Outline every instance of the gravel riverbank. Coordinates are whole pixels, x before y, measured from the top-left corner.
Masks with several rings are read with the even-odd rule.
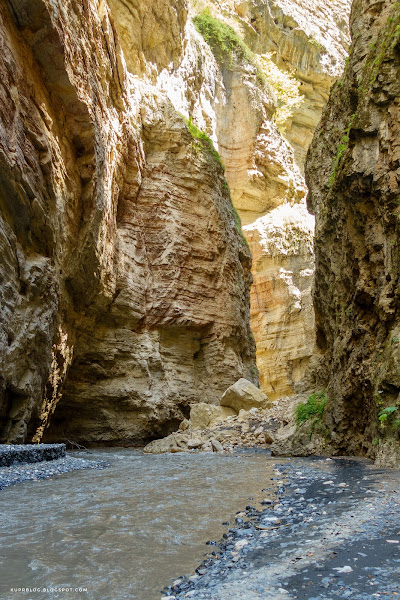
[[[66,451],[66,444],[0,444],[0,467],[6,467],[18,463],[35,463],[43,461],[47,461],[65,457]]]
[[[24,464],[17,463],[4,467],[0,467],[0,490],[15,484],[21,483],[25,481],[33,480],[48,479],[61,474],[83,469],[102,469],[109,466],[109,463],[105,461],[91,460],[71,456],[67,454],[66,456],[56,459]]]
[[[163,599],[177,600],[192,598],[196,600],[293,600],[368,600],[400,597],[400,471],[377,469],[367,462],[348,459],[307,459],[300,468],[297,458],[295,467],[288,463],[277,468],[274,479],[278,488],[277,495],[264,498],[265,511],[258,511],[249,504],[244,512],[236,516],[236,521],[220,543],[210,542],[210,554],[192,576],[181,577],[164,590]]]

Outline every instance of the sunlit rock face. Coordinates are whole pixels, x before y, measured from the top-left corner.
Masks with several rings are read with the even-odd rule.
[[[252,272],[254,281],[251,293],[251,325],[257,344],[257,360],[262,388],[272,399],[294,391],[293,385],[303,377],[315,344],[313,307],[310,299],[313,276],[312,221],[305,208],[306,187],[303,175],[304,158],[333,83],[342,72],[349,42],[348,22],[350,0],[306,2],[287,1],[215,2],[199,2],[191,9],[190,16],[201,14],[205,7],[213,17],[233,28],[254,56],[248,61],[224,63],[216,59],[211,48],[188,20],[186,49],[182,63],[173,71],[164,68],[157,81],[179,111],[193,118],[194,122],[212,137],[224,163],[233,202],[238,210],[254,259]],[[294,235],[290,252],[281,250],[279,244],[263,242],[270,236],[275,240],[278,231],[289,243]],[[298,236],[305,243],[295,243]],[[283,211],[276,210],[282,205],[286,206]]]
[[[0,441],[39,440],[45,430],[45,440],[58,439],[103,443],[137,443],[175,428],[196,401],[216,402],[227,387],[243,376],[257,383],[253,342],[249,325],[250,253],[238,229],[223,171],[207,143],[195,140],[167,96],[152,84],[158,72],[178,61],[186,45],[186,5],[154,2],[135,13],[132,24],[112,18],[107,3],[88,0],[8,0],[0,6],[1,30],[0,83],[0,246],[3,259],[0,268],[1,327],[0,344]],[[141,33],[143,12],[150,35]],[[45,428],[53,411],[50,429]]]
[[[313,246],[314,220],[303,204],[284,204],[258,219],[251,225],[244,228],[253,256],[253,267],[254,281],[251,291],[251,320],[257,348],[261,387],[272,400],[291,394],[296,383],[302,379],[309,359],[314,352],[314,323],[311,293],[311,285],[313,277]]]
[[[329,396],[327,420],[335,447],[343,452],[378,454],[383,465],[400,461],[399,440],[400,346],[399,284],[400,268],[399,244],[400,152],[399,114],[400,106],[400,14],[398,4],[388,0],[380,3],[357,0],[352,7],[351,25],[353,42],[344,76],[334,88],[311,147],[307,163],[307,179],[310,189],[308,204],[316,218],[316,273],[314,294],[318,345],[324,356],[319,371],[320,381],[326,386]]]

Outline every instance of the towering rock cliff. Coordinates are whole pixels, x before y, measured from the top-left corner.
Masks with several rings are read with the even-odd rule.
[[[400,100],[400,4],[392,0],[378,1],[354,0],[351,17],[352,47],[344,76],[335,86],[310,150],[307,166],[307,180],[310,187],[309,206],[316,217],[316,271],[314,295],[318,345],[324,356],[319,371],[319,379],[327,388],[329,398],[326,420],[330,430],[333,447],[338,451],[378,455],[391,448],[399,459],[400,404],[400,316],[399,293],[400,263],[399,245],[400,189],[400,143],[399,122]]]
[[[255,0],[251,2],[209,0],[194,3],[190,13],[197,31],[189,26],[184,60],[173,73],[163,72],[158,79],[177,110],[190,117],[211,136],[221,156],[234,203],[240,215],[253,257],[253,285],[251,291],[251,324],[257,346],[257,361],[262,389],[272,400],[293,393],[294,385],[302,378],[314,348],[314,315],[311,300],[311,288],[314,265],[313,250],[313,219],[308,216],[305,207],[306,186],[303,175],[304,158],[332,84],[342,72],[349,42],[348,29],[349,0],[305,2],[274,0]]]
[[[292,392],[294,384],[303,376],[314,347],[314,318],[310,295],[314,263],[312,249],[313,221],[305,210],[304,156],[333,82],[341,71],[346,51],[349,1],[227,0],[166,1],[112,0],[7,0],[1,5],[0,164],[0,249],[4,258],[0,268],[0,441],[59,439],[104,442],[136,442],[174,430],[193,402],[217,402],[223,391],[240,376],[258,382],[254,356],[256,339],[261,386],[273,399]],[[254,338],[249,326],[250,255],[232,200],[239,212],[254,259],[251,310]]]
[[[257,381],[249,319],[250,254],[238,228],[221,166],[212,145],[192,127],[188,128],[165,94],[154,86],[159,73],[179,64],[186,45],[187,12],[185,2],[143,4],[114,2],[120,38],[106,2],[99,0],[8,0],[0,5],[0,249],[2,260],[0,267],[1,326],[0,331],[0,441],[39,440],[52,412],[56,409],[45,439],[67,439],[104,442],[137,442],[156,434],[168,433],[187,413],[190,402],[216,402],[227,387],[241,376]],[[129,17],[126,26],[118,11],[125,10]]]

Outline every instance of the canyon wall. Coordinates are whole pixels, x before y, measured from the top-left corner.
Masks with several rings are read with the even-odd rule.
[[[171,432],[197,401],[217,403],[224,390],[240,376],[259,383],[254,357],[256,340],[261,387],[273,400],[291,392],[304,374],[315,343],[311,287],[313,276],[313,221],[305,209],[304,157],[331,86],[341,72],[348,42],[347,21],[349,1],[227,0],[166,1],[114,0],[7,0],[1,5],[0,164],[0,248],[4,258],[0,268],[0,441],[65,440],[104,443],[135,443]],[[249,326],[250,249],[254,256],[251,301],[252,332]],[[245,241],[232,200],[244,224]]]
[[[306,172],[310,190],[308,205],[316,217],[316,272],[314,294],[318,347],[324,355],[318,371],[319,381],[326,387],[329,398],[325,418],[334,451],[387,456],[388,450],[399,459],[400,399],[400,255],[399,251],[400,219],[400,4],[391,0],[380,1],[354,0],[351,17],[352,47],[344,75],[334,88],[310,149]]]
[[[186,43],[187,12],[185,3],[152,3],[137,14],[133,1],[128,39],[135,47],[121,49],[119,35],[106,3],[101,0],[8,0],[0,5],[0,214],[0,309],[0,441],[37,441],[41,438],[106,443],[136,443],[174,429],[195,401],[217,402],[225,389],[241,376],[257,382],[253,341],[249,325],[249,295],[251,256],[238,227],[220,161],[208,140],[195,137],[155,81],[161,71],[181,61]],[[120,18],[121,39],[123,46],[127,38]],[[55,408],[50,428],[45,429]]]
[[[273,400],[293,393],[295,384],[302,379],[315,348],[314,320],[311,293],[314,266],[313,247],[313,218],[308,215],[305,205],[306,188],[303,172],[305,155],[333,83],[342,72],[349,42],[348,21],[351,0],[337,0],[331,3],[275,0],[233,1],[208,0],[195,2],[190,12],[197,30],[188,26],[188,43],[182,63],[171,73],[163,72],[158,80],[176,108],[210,135],[221,156],[233,201],[244,225],[243,229],[253,256],[251,299],[251,325],[257,347],[257,362],[262,390]]]

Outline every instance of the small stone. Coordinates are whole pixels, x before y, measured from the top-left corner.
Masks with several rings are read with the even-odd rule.
[[[265,439],[265,443],[268,444],[272,444],[274,442],[274,438],[271,436],[269,432],[265,432],[264,435]]]
[[[236,555],[238,556],[234,556],[232,559],[232,562],[236,563],[237,562],[240,560],[240,555]]]
[[[350,567],[352,566],[345,566],[343,567],[339,567],[332,569],[340,573],[349,573],[353,571],[354,570]]]
[[[189,439],[187,443],[187,447],[190,449],[194,449],[198,448],[203,445],[203,440],[202,440],[198,438],[191,438],[193,439]]]
[[[224,449],[222,445],[219,441],[214,438],[210,440],[212,447],[213,451],[216,452],[223,453],[224,451]]]

